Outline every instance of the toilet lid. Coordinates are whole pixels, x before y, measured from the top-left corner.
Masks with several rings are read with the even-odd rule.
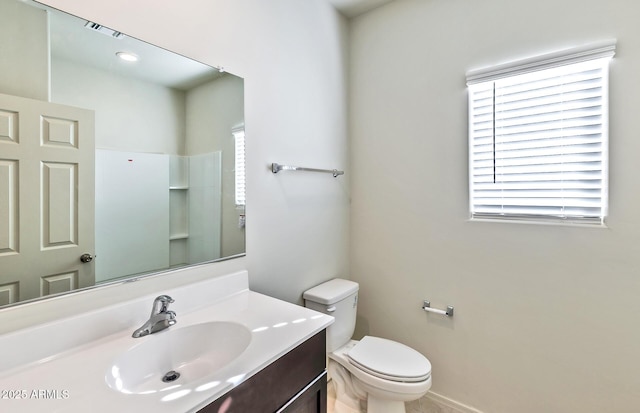
[[[405,382],[416,382],[425,380],[429,378],[431,371],[431,365],[428,359],[415,350],[405,345],[391,340],[376,337],[366,336],[361,340],[352,348],[348,352],[347,356],[350,362],[365,371],[375,376],[389,380]]]

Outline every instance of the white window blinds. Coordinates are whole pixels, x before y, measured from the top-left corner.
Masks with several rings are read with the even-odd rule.
[[[237,128],[232,131],[234,137],[235,145],[235,202],[236,206],[245,206],[245,133],[244,128]]]
[[[531,220],[557,220],[587,223],[602,224],[606,214],[607,198],[608,66],[614,51],[615,43],[590,49],[582,49],[569,54],[556,54],[468,74],[469,102],[470,205],[472,218],[485,218]]]

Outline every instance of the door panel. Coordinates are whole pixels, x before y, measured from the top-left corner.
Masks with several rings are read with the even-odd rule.
[[[77,288],[78,280],[78,271],[73,271],[68,273],[58,274],[46,275],[41,278],[41,294],[42,296],[53,294],[70,291]]]
[[[17,143],[18,121],[17,123],[18,115],[16,112],[4,110],[0,110],[0,141],[12,143]]]
[[[42,215],[43,228],[41,245],[43,249],[55,248],[65,246],[77,245],[78,214],[77,207],[78,201],[76,188],[78,179],[77,174],[78,164],[43,162],[41,183]]]
[[[94,161],[95,155],[93,111],[24,98],[0,94],[0,306],[14,302],[72,290],[94,284],[94,262],[82,263],[79,257],[85,253],[94,254]]]
[[[17,184],[18,160],[10,160],[0,159],[0,256],[17,253],[18,243],[18,191]]]

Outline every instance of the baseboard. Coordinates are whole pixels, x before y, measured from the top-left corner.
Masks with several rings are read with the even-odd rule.
[[[479,410],[469,406],[463,404],[441,395],[430,391],[423,397],[436,405],[441,407],[445,407],[451,410],[451,413],[484,413]]]

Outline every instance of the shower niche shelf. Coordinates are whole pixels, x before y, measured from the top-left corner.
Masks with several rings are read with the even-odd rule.
[[[188,201],[189,179],[189,161],[188,157],[175,155],[170,157],[169,191],[170,211],[170,217],[169,221],[170,225],[169,239],[170,245],[170,266],[182,265],[187,263],[187,241],[189,237],[189,227],[188,214],[189,208]]]

